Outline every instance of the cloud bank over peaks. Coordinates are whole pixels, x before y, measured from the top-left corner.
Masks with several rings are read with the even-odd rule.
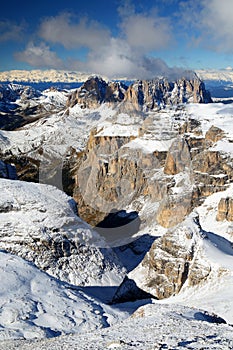
[[[118,77],[146,79],[151,78],[156,76],[176,74],[178,70],[169,68],[163,60],[155,57],[157,50],[169,47],[174,40],[172,32],[172,26],[168,19],[160,16],[154,8],[148,13],[136,13],[134,7],[129,3],[125,3],[124,7],[118,8],[120,19],[118,36],[113,36],[110,30],[96,21],[89,20],[88,18],[79,18],[67,13],[62,13],[56,16],[46,18],[41,21],[37,35],[38,39],[42,40],[37,46],[33,40],[27,46],[25,50],[15,54],[16,59],[26,62],[34,67],[74,70],[103,75],[113,79]],[[63,60],[59,58],[54,48],[58,45],[67,52],[66,57],[69,55],[69,50],[78,50],[83,49],[87,50],[85,60],[75,59],[73,55]]]
[[[170,77],[181,73],[182,69],[170,68],[161,58],[148,57],[140,50],[133,48],[124,40],[112,37],[110,45],[101,48],[101,50],[95,51],[91,51],[88,57],[87,62],[83,63],[79,62],[77,68],[81,66],[84,71],[93,72],[113,78],[126,77],[124,78],[149,79],[159,76],[165,76]]]

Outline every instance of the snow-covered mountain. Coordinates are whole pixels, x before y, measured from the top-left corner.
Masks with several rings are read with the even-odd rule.
[[[0,72],[0,82],[25,82],[29,83],[42,82],[71,82],[69,83],[76,82],[82,82],[86,80],[90,74],[75,71],[55,70],[51,69],[49,70],[15,70]]]
[[[211,93],[212,97],[216,100],[228,100],[232,101],[233,95],[233,69],[230,67],[227,68],[222,70],[200,70],[196,71],[196,74],[205,82],[206,86]]]
[[[18,309],[12,296],[3,295],[2,335],[6,338],[55,336],[72,332],[70,324],[74,325],[74,330],[81,333],[77,336],[60,337],[56,340],[37,342],[3,342],[1,346],[12,348],[92,348],[102,349],[109,348],[165,348],[176,349],[183,348],[230,349],[233,345],[231,326],[217,323],[226,322],[232,325],[233,315],[232,293],[233,289],[233,253],[232,249],[233,215],[232,183],[233,179],[232,116],[233,104],[213,103],[202,81],[195,76],[171,82],[165,79],[134,82],[128,87],[120,83],[104,81],[101,77],[92,76],[79,88],[71,91],[52,89],[27,95],[22,88],[9,84],[10,93],[3,92],[1,120],[4,125],[0,133],[0,246],[2,250],[3,272],[9,276],[9,290],[13,290],[15,285],[19,286],[18,300],[26,300],[30,307],[24,313],[19,302]],[[38,278],[49,288],[36,295],[30,288]],[[50,310],[48,297],[54,288],[56,304],[61,303],[61,310]],[[124,321],[105,330],[91,330],[110,325],[111,319]],[[19,180],[7,180],[15,166]],[[13,125],[18,115],[25,120],[19,125]],[[135,309],[142,304],[148,304],[134,313]],[[12,275],[15,268],[17,273],[14,282]],[[4,119],[4,113],[7,118],[11,112],[11,121]],[[123,320],[129,313],[133,314],[131,318]],[[28,316],[30,325],[23,323]],[[20,283],[25,280],[25,289]],[[111,302],[111,307],[102,303]],[[73,301],[79,305],[76,310]],[[12,322],[7,322],[7,314]]]
[[[233,69],[230,67],[228,67],[228,68],[220,70],[211,69],[207,70],[196,70],[197,75],[203,80],[206,81],[218,81],[233,82]]]

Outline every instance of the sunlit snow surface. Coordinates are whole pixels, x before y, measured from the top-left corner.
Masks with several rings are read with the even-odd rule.
[[[0,340],[15,338],[34,338],[53,337],[62,334],[94,330],[98,328],[109,326],[108,316],[102,305],[81,291],[73,289],[68,285],[61,282],[42,272],[33,265],[20,258],[0,250],[0,277],[1,281],[0,298]],[[114,320],[114,312],[110,312],[109,317]]]
[[[49,349],[53,350],[74,349],[80,350],[93,349],[97,350],[116,349],[129,350],[133,349],[146,350],[152,350],[167,349],[171,350],[182,349],[215,349],[228,350],[233,348],[233,336],[232,327],[227,325],[210,323],[211,319],[201,310],[175,305],[147,305],[139,309],[133,317],[127,319],[113,326],[97,332],[88,332],[70,336],[65,336],[48,340],[29,342],[22,342],[18,341],[12,342],[6,342],[0,349],[5,349],[4,346],[8,349],[27,349],[40,350]]]
[[[187,105],[187,111],[189,116],[192,117],[201,122],[201,128],[203,132],[204,136],[211,126],[215,126],[223,130],[226,136],[223,140],[218,141],[211,149],[217,151],[222,151],[233,155],[233,104],[213,103],[211,104],[193,104]]]

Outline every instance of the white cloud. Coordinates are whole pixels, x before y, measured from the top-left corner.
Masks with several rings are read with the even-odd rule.
[[[135,50],[124,40],[116,38],[112,38],[110,44],[110,45],[101,48],[101,50],[91,51],[89,54],[86,62],[74,61],[69,63],[69,67],[75,70],[82,70],[90,73],[94,73],[106,76],[109,78],[124,77],[128,78],[151,79],[157,76],[173,76],[182,72],[178,69],[170,69],[165,62],[158,58],[148,57],[140,50]]]
[[[54,17],[50,17],[44,20],[41,24],[39,31],[39,36],[48,42],[53,43],[58,43],[63,45],[66,49],[85,47],[91,49],[96,48],[105,44],[109,41],[110,37],[109,30],[102,26],[96,21],[89,21],[85,18],[81,19],[78,23],[72,22],[72,17],[69,13],[65,13]]]
[[[201,23],[205,31],[206,28],[209,37],[210,37],[214,46],[217,50],[226,51],[233,51],[233,0],[210,0],[208,1],[202,1],[203,9],[201,13]]]
[[[22,61],[27,63],[31,65],[32,67],[49,68],[62,68],[65,66],[64,65],[61,59],[57,56],[55,52],[51,51],[49,47],[45,43],[41,43],[38,45],[36,45],[32,42],[30,42],[24,51],[15,53],[15,57],[18,61]]]
[[[225,52],[233,52],[233,0],[199,0],[194,2],[193,0],[188,0],[186,1],[180,1],[179,8],[180,12],[176,14],[180,19],[180,24],[184,29],[188,29],[187,34],[190,38],[190,43],[195,46],[199,46],[216,51]],[[191,37],[190,33],[194,33]]]
[[[106,75],[110,78],[122,76],[123,77],[152,78],[157,75],[170,74],[170,70],[163,60],[154,58],[149,58],[148,55],[151,51],[166,47],[171,41],[172,37],[172,31],[168,20],[158,16],[157,12],[153,9],[150,14],[144,13],[136,14],[135,9],[130,1],[125,1],[123,6],[118,8],[121,21],[119,25],[120,32],[118,37],[110,37],[104,41],[103,40],[97,45],[88,45],[91,47],[85,63],[78,61],[72,62],[72,66],[77,69],[104,75]]]
[[[21,40],[23,32],[25,28],[25,24],[23,23],[19,24],[11,22],[4,21],[0,21],[0,42],[15,41]]]
[[[61,68],[83,71],[91,73],[100,74],[111,78],[115,77],[140,78],[153,78],[158,75],[171,75],[171,70],[162,59],[150,57],[151,52],[165,47],[171,43],[172,39],[172,32],[171,25],[167,19],[159,16],[156,10],[151,10],[150,13],[137,13],[131,3],[126,1],[123,7],[119,8],[120,22],[119,27],[120,31],[117,37],[112,37],[110,31],[95,21],[91,21],[85,18],[77,21],[76,18],[66,13],[61,14],[57,16],[48,18],[43,20],[39,28],[38,34],[48,45],[44,43],[36,46],[33,42],[28,45],[25,51],[17,53],[16,57],[20,60],[37,67]],[[60,44],[67,50],[66,55],[67,58],[69,49],[79,49],[83,47],[88,49],[86,60],[82,61],[73,58],[67,59],[63,63],[50,48],[54,44]]]
[[[110,41],[109,45],[103,47],[102,46],[100,50],[92,51],[88,56],[87,66],[89,70],[91,70],[100,74],[104,74],[108,76],[113,77],[120,74],[124,76],[132,74],[135,68],[136,62],[132,62],[133,53],[131,47],[124,40],[112,38]],[[140,69],[140,67],[137,68]]]
[[[172,30],[168,19],[158,16],[154,10],[151,15],[143,14],[132,14],[129,16],[124,16],[121,25],[122,30],[128,44],[133,47],[143,49],[148,51],[156,50],[167,47],[171,43],[172,39]]]

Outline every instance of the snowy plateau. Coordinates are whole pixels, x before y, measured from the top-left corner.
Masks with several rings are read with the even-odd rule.
[[[52,86],[45,90],[38,90],[28,84],[0,83],[0,349],[123,349],[155,350],[160,349],[233,349],[233,127],[233,102],[228,98],[212,98],[199,77],[194,75],[172,81],[162,78],[149,81],[134,81],[130,83],[119,81],[108,81],[98,76],[86,77],[81,86],[74,89],[62,89]],[[56,82],[62,81],[60,72],[52,72]]]

